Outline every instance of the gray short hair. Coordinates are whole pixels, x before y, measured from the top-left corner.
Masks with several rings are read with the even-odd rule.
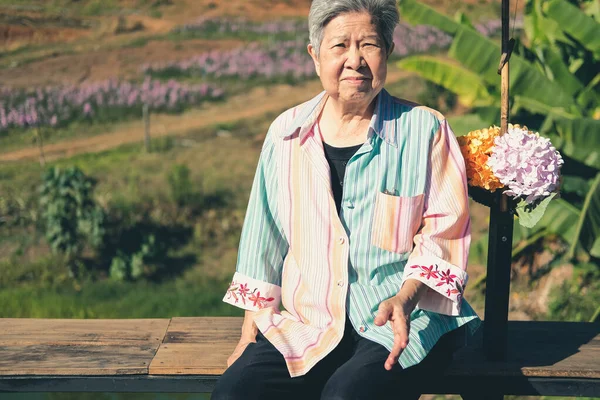
[[[375,25],[388,51],[392,46],[394,30],[399,21],[399,15],[395,0],[313,0],[311,6],[308,19],[309,29],[309,39],[317,55],[319,54],[320,46],[323,39],[323,32],[326,25],[334,18],[343,13],[356,12],[366,12],[370,14]]]

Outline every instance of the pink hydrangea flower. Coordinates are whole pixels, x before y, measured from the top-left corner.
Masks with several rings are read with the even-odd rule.
[[[516,125],[510,125],[506,134],[495,138],[493,151],[487,162],[496,177],[507,187],[506,194],[515,197],[520,197],[530,204],[549,195],[558,189],[560,174],[560,168],[563,163],[561,155],[552,145],[549,139],[542,137],[537,133],[531,132],[527,128]]]

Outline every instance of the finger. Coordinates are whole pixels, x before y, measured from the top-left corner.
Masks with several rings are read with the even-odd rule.
[[[393,307],[389,302],[385,301],[381,303],[380,303],[379,307],[378,312],[374,320],[375,325],[380,326],[384,325],[390,319],[393,309]]]
[[[389,355],[384,364],[384,368],[387,370],[391,370],[394,365],[397,361],[403,349],[402,344],[403,344],[399,336],[395,334],[394,337],[394,343]]]
[[[409,340],[408,334],[410,326],[408,321],[404,317],[401,313],[394,312],[392,319],[392,326],[394,333],[394,344],[390,353],[385,363],[384,367],[389,371],[393,366],[397,362],[399,357],[408,344]]]
[[[406,315],[397,309],[395,309],[392,318],[392,328],[395,334],[398,335],[404,344],[404,349],[408,343],[410,326],[410,318],[407,318]]]

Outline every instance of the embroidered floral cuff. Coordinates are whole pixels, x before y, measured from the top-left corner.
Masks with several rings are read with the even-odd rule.
[[[236,272],[223,300],[225,302],[250,311],[255,311],[269,307],[278,307],[280,302],[281,294],[281,287],[263,281],[257,280]]]
[[[468,274],[463,270],[454,265],[447,262],[440,258],[433,256],[418,256],[408,260],[404,270],[403,281],[410,279],[415,279],[420,281],[427,285],[428,289],[418,302],[417,307],[423,309],[447,315],[456,316],[460,314],[460,310],[464,289],[468,280]]]

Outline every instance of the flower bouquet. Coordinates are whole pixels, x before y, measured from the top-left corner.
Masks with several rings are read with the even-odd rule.
[[[465,161],[469,186],[482,188],[490,192],[501,191],[514,199],[515,207],[521,225],[530,228],[540,220],[549,202],[557,195],[560,185],[560,169],[563,163],[561,155],[552,145],[549,139],[545,138],[523,126],[509,124],[506,134],[501,135],[500,128],[495,126],[470,132],[467,135],[457,138]]]

